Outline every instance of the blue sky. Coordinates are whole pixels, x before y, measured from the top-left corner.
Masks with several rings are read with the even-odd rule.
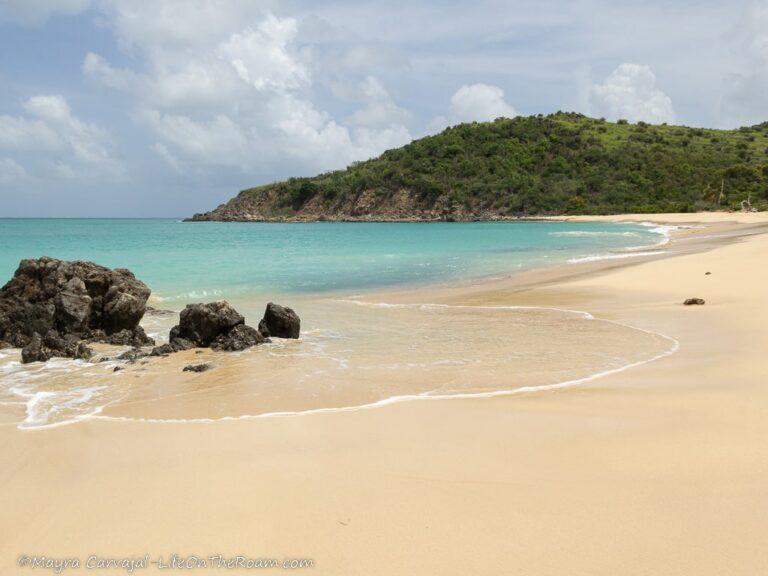
[[[569,109],[600,117],[732,128],[768,120],[768,0],[690,2],[579,0],[327,2],[260,0],[0,0],[0,216],[182,216],[212,208],[243,188],[296,175],[308,175],[339,168],[459,122]]]

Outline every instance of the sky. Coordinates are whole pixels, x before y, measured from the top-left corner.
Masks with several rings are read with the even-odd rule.
[[[178,217],[212,209],[242,189],[295,176],[307,176],[342,168],[457,123],[568,110],[604,118],[727,128],[768,121],[768,0],[481,0],[337,1],[305,0],[0,0],[0,217]]]

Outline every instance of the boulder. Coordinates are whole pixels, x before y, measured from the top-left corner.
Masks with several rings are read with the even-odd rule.
[[[180,314],[180,323],[171,330],[171,341],[175,338],[182,338],[188,340],[198,347],[208,347],[221,335],[227,333],[235,327],[244,323],[244,318],[227,301],[221,301],[204,304],[188,304]]]
[[[252,327],[244,324],[239,324],[233,328],[228,332],[221,334],[212,342],[211,348],[216,350],[231,351],[240,351],[248,348],[269,341],[259,331]]]
[[[151,355],[163,355],[196,347],[209,347],[216,350],[229,351],[239,351],[269,341],[259,330],[246,325],[243,317],[226,300],[221,302],[190,304],[180,313],[180,323],[171,329],[169,343],[152,349]]]
[[[259,322],[259,330],[264,337],[290,338],[295,339],[299,338],[300,332],[300,317],[290,308],[281,306],[270,302],[267,306],[265,312],[263,319]]]
[[[37,259],[22,260],[12,279],[0,289],[0,347],[7,345],[29,349],[21,356],[24,362],[55,356],[81,358],[89,356],[91,350],[81,341],[97,341],[145,345],[153,343],[139,326],[150,292],[149,288],[126,269],[110,269],[90,262],[78,261],[63,261],[46,257]]]
[[[703,305],[705,304],[705,300],[700,298],[689,298],[684,301],[684,305],[688,306],[695,305]]]

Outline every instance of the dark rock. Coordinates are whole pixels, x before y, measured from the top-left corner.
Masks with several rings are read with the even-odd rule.
[[[86,343],[82,341],[78,343],[75,353],[75,358],[78,359],[88,360],[92,357],[93,353],[92,349],[86,345]]]
[[[285,307],[272,303],[268,303],[263,319],[259,322],[259,330],[263,336],[268,337],[272,336],[282,338],[299,338],[300,332],[300,318],[291,308]]]
[[[239,351],[268,341],[266,337],[258,330],[246,325],[243,317],[228,303],[224,301],[204,304],[188,304],[180,314],[179,324],[171,329],[169,343],[154,348],[150,354],[155,356],[168,354],[197,347],[210,347],[215,350],[230,351]]]
[[[173,353],[194,348],[195,344],[186,339],[178,337],[172,337],[168,343],[156,347],[152,349],[149,355],[152,356],[164,356]]]
[[[204,363],[200,364],[187,365],[183,369],[184,372],[203,372],[211,369],[214,367],[208,363]]]
[[[708,271],[704,274],[707,275],[711,275],[711,272]]]
[[[265,342],[268,340],[257,330],[244,324],[239,324],[226,333],[220,335],[211,343],[211,348],[215,350],[232,351],[240,351]]]
[[[76,261],[70,262],[43,257],[39,259],[28,259],[21,262],[12,279],[0,289],[0,342],[22,348],[31,347],[21,361],[56,356],[80,358],[90,357],[90,348],[78,343],[83,340],[109,342],[113,336],[120,342],[147,344],[151,342],[138,325],[144,313],[150,289],[125,268],[112,270],[90,262]]]
[[[113,368],[113,372],[117,372],[122,370],[125,369],[121,366],[116,366]]]
[[[54,356],[53,352],[51,349],[44,345],[42,337],[36,332],[31,338],[26,346],[21,350],[22,363],[39,362],[45,362]]]
[[[688,306],[695,305],[703,305],[705,304],[705,300],[700,298],[689,298],[684,301],[684,305]]]
[[[145,357],[149,354],[140,348],[136,347],[126,351],[121,354],[116,358],[119,360],[126,360],[130,362],[134,362]]]
[[[227,301],[221,301],[204,304],[189,304],[180,314],[180,323],[171,330],[171,340],[177,337],[187,339],[197,346],[202,347],[209,347],[217,337],[228,332],[233,328],[244,323],[244,319]]]
[[[22,362],[26,363],[40,361],[44,362],[53,357],[62,357],[87,360],[91,358],[92,354],[92,350],[82,341],[72,334],[62,338],[55,330],[49,330],[43,338],[36,332],[26,346],[22,350]]]
[[[101,339],[99,339],[113,345],[118,345],[138,347],[143,346],[154,345],[154,340],[146,335],[145,330],[140,326],[138,326],[133,330],[124,329]]]

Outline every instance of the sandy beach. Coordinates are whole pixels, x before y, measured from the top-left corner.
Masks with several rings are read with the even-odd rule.
[[[750,575],[763,573],[768,557],[763,541],[768,525],[768,419],[767,312],[763,303],[768,274],[766,265],[768,214],[706,214],[608,216],[607,220],[706,225],[702,228],[681,230],[665,257],[632,258],[573,268],[568,274],[539,271],[526,278],[501,279],[462,287],[431,290],[430,302],[460,305],[521,305],[572,309],[673,339],[676,350],[650,362],[562,389],[489,397],[402,401],[370,409],[296,416],[209,422],[161,423],[93,419],[57,428],[21,431],[13,425],[0,425],[1,465],[0,574],[16,574],[19,555],[130,557],[213,556],[312,560],[313,566],[299,571],[322,574]],[[423,301],[424,293],[386,294],[387,301]],[[706,298],[706,306],[683,307],[683,299]]]

